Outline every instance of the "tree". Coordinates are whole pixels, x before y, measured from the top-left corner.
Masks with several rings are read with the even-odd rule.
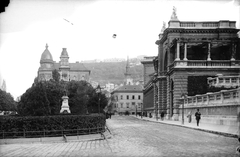
[[[16,111],[17,105],[17,104],[14,100],[11,94],[4,91],[0,89],[0,109],[6,111]]]
[[[51,111],[47,97],[46,90],[44,86],[44,83],[40,82],[37,85],[33,86],[26,91],[21,97],[18,108],[19,114],[24,115],[33,116],[37,116],[50,115]]]
[[[76,81],[72,80],[72,81],[68,83],[67,88],[68,92],[69,102],[70,110],[72,114],[86,114],[88,111],[88,102],[90,98],[91,100],[93,88],[88,82],[81,80],[83,81]]]
[[[59,73],[56,69],[52,71],[52,77],[55,82],[59,82],[60,78],[60,74]]]
[[[103,109],[107,106],[108,100],[104,93],[96,93],[95,89],[93,89],[91,97],[89,100],[88,105],[91,111],[91,113],[98,113],[98,109],[99,99],[100,97],[100,113],[103,113]]]
[[[54,115],[59,114],[59,113],[61,109],[62,96],[64,95],[64,86],[66,83],[62,81],[61,83],[57,82],[56,83],[53,79],[53,81],[50,81],[44,82],[46,90],[47,98],[49,102],[50,110],[51,115]]]

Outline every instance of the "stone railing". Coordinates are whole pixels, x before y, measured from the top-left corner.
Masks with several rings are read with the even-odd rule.
[[[230,87],[240,87],[240,75],[238,76],[228,76],[218,75],[218,76],[213,78],[209,77],[208,80],[208,84],[211,86],[218,87],[222,87],[222,86],[227,88]]]
[[[195,68],[201,67],[199,68],[206,67],[216,68],[223,67],[238,67],[236,66],[240,67],[240,60],[233,60],[235,61],[227,60],[209,60],[211,61],[203,60],[174,60],[176,61],[172,61],[174,62],[168,66],[168,70],[169,70],[176,67],[178,68],[179,67],[197,67]]]
[[[219,28],[236,28],[236,22],[234,21],[217,21],[201,22],[185,21],[169,21],[169,28],[190,28],[188,27],[193,28],[201,28],[203,29],[208,28],[212,29]]]
[[[218,106],[235,105],[240,105],[240,88],[236,88],[238,89],[227,90],[223,90],[219,92],[212,93],[208,93],[201,95],[189,96],[184,99],[184,107],[186,108],[190,107],[213,106]],[[182,107],[181,105],[180,108]]]

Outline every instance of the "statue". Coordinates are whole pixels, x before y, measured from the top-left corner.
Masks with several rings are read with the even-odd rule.
[[[68,97],[66,94],[67,94],[65,90],[64,95],[62,98],[63,99],[61,108],[60,113],[71,113],[69,108],[68,101],[69,98]]]
[[[176,13],[176,8],[177,7],[173,6],[173,12],[171,16],[171,20],[178,20]]]
[[[163,25],[161,30],[162,34],[166,28],[166,24],[163,20]]]

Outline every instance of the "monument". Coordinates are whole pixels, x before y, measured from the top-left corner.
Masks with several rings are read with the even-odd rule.
[[[63,99],[61,108],[60,113],[71,113],[69,107],[68,102],[68,98],[69,100],[68,95],[67,97],[66,95],[61,98]]]

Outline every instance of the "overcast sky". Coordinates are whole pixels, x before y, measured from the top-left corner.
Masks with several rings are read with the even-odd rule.
[[[180,1],[168,0],[134,0],[130,1],[116,0],[107,1],[89,0],[84,1],[70,0],[11,0],[11,1],[5,12],[0,14],[0,83],[2,82],[2,78],[6,80],[7,88],[7,92],[9,92],[16,98],[25,92],[32,84],[34,79],[37,75],[41,55],[44,50],[47,43],[54,60],[58,62],[63,47],[67,49],[71,62],[96,59],[115,58],[127,58],[128,55],[131,58],[141,55],[145,55],[152,56],[158,53],[155,43],[161,30],[163,21],[169,22],[174,5],[177,9],[177,16],[180,21],[213,21],[226,20],[237,21],[237,28],[240,28],[239,20],[240,9],[239,0],[199,0],[184,0]],[[112,34],[117,34],[117,38],[112,38]]]

